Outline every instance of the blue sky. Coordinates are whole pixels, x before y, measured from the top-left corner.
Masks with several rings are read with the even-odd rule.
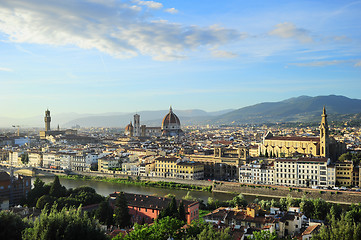
[[[54,113],[78,112],[84,113],[128,112],[166,109],[171,105],[175,109],[202,109],[208,111],[242,107],[266,101],[278,101],[302,95],[316,96],[334,94],[360,99],[361,75],[361,1],[237,1],[174,0],[170,1],[66,0],[0,0],[0,116],[5,117],[27,117],[42,114],[47,107]]]

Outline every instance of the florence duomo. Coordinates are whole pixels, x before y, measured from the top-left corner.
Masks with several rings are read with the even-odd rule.
[[[132,137],[138,137],[143,136],[141,137],[158,136],[163,136],[170,137],[181,136],[183,135],[183,131],[181,130],[181,126],[180,121],[177,115],[173,112],[172,107],[170,107],[169,111],[163,118],[161,127],[148,127],[145,125],[141,125],[140,122],[140,115],[135,113],[134,118],[134,126],[133,126],[131,121],[125,128],[125,132],[124,130],[125,135]]]

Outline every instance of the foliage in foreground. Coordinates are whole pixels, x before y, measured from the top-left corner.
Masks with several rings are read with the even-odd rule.
[[[232,239],[228,228],[224,230],[219,231],[213,228],[212,225],[206,223],[202,221],[195,221],[190,225],[183,229],[184,222],[177,219],[167,216],[167,217],[157,220],[151,225],[141,225],[135,224],[134,228],[135,229],[128,234],[124,236],[120,234],[112,239],[115,240],[166,240],[170,238],[176,240],[197,240],[195,239],[204,240],[212,239],[217,240],[227,240]]]
[[[25,222],[16,214],[12,212],[2,211],[0,213],[0,239],[15,239],[21,239],[21,235],[23,230],[28,226],[26,222]]]
[[[57,206],[55,204],[50,210],[45,208],[42,212],[38,219],[35,220],[33,227],[27,228],[24,231],[22,237],[26,240],[31,240],[35,239],[40,240],[50,240],[65,239],[69,240],[74,239],[101,240],[103,239],[106,240],[107,238],[103,231],[100,228],[100,226],[96,220],[89,218],[86,213],[82,213],[80,208],[77,209],[71,208],[70,209],[64,208],[60,211],[57,210]]]

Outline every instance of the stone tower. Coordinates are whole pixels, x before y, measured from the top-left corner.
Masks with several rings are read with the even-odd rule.
[[[44,116],[45,126],[45,131],[50,131],[50,121],[51,123],[50,111],[47,109],[45,112],[45,118]]]
[[[141,130],[140,127],[140,115],[136,114],[134,116],[134,136],[136,137],[140,136],[141,132],[139,131]]]
[[[329,130],[327,120],[327,116],[325,107],[323,107],[322,120],[321,119],[320,132],[320,156],[325,157],[329,157]]]

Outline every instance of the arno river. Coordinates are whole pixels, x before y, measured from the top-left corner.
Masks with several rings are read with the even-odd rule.
[[[60,183],[67,188],[74,188],[82,186],[89,186],[95,189],[97,193],[107,197],[111,193],[120,191],[128,193],[140,194],[149,195],[153,195],[163,197],[170,193],[174,195],[179,199],[186,195],[188,191],[186,190],[171,189],[161,188],[148,187],[135,185],[131,185],[118,183],[113,183],[93,181],[76,180],[72,180],[60,178]],[[190,191],[190,195],[196,199],[203,200],[206,204],[208,197],[212,197],[220,201],[230,200],[235,196],[235,194],[215,192],[195,191]],[[248,195],[243,195],[248,202],[251,202],[257,197]],[[43,177],[42,180],[46,183],[52,182],[54,178],[52,177]],[[269,199],[271,198],[259,197],[258,200],[265,199]]]

